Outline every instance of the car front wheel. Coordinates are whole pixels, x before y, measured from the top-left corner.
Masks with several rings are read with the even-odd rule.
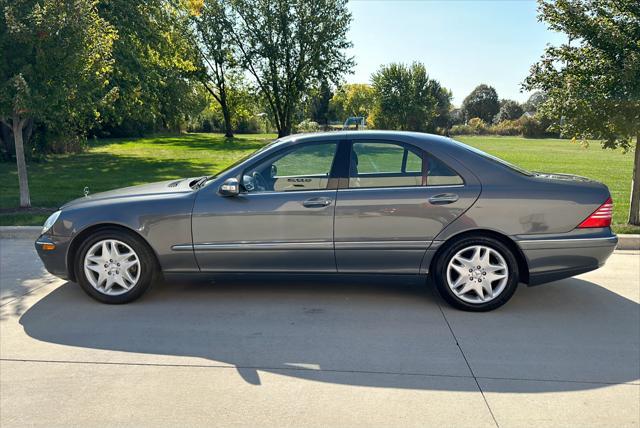
[[[155,268],[155,259],[151,251],[141,239],[132,234],[117,230],[104,230],[96,233],[83,242],[77,254],[76,263],[76,272],[79,284],[88,295],[101,302],[111,304],[118,304],[131,302],[141,296],[151,284]]]
[[[436,261],[434,275],[437,288],[443,299],[456,308],[468,311],[489,311],[504,305],[513,295],[517,287],[519,279],[518,264],[511,250],[500,241],[489,237],[466,237],[446,246]]]

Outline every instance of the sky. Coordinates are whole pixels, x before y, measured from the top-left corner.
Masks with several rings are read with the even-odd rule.
[[[537,3],[533,0],[417,0],[411,1],[389,0],[351,0],[348,5],[353,17],[349,37],[354,46],[350,51],[356,62],[354,73],[346,77],[347,83],[366,83],[380,65],[395,62],[410,63],[416,60],[424,63],[430,76],[452,91],[454,105],[459,106],[464,98],[479,84],[485,83],[494,87],[500,97],[525,102],[529,94],[521,91],[521,83],[528,74],[530,66],[540,58],[547,44],[559,45],[565,38],[560,34],[547,29],[545,24],[537,21]]]

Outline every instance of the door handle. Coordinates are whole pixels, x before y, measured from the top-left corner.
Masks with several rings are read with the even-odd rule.
[[[448,193],[444,193],[442,194],[434,195],[428,199],[431,204],[437,205],[441,205],[448,204],[456,202],[459,198],[460,197],[456,194]]]
[[[330,205],[333,201],[329,198],[322,197],[318,197],[316,198],[312,198],[304,201],[303,204],[304,207],[311,208],[325,207]]]

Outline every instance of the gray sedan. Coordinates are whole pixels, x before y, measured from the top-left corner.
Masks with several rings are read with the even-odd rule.
[[[159,274],[214,274],[223,272],[368,274],[429,276],[446,302],[465,311],[487,311],[501,306],[511,298],[520,282],[533,286],[600,268],[616,247],[617,237],[611,232],[612,203],[607,186],[584,177],[530,172],[451,139],[419,133],[365,131],[296,135],[275,141],[214,176],[166,181],[90,195],[66,204],[48,219],[35,246],[47,269],[55,275],[77,282],[90,296],[104,303],[125,303],[140,297]]]

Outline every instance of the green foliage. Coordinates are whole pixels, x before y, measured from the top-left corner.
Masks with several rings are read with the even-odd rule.
[[[266,128],[266,124],[263,119],[259,116],[260,110],[259,97],[244,83],[233,82],[226,90],[227,105],[232,113],[230,117],[230,125],[232,132],[247,133],[265,132]],[[211,94],[202,89],[206,103],[206,107],[196,116],[190,120],[187,129],[191,132],[222,132],[228,135],[227,125],[221,104],[213,98]]]
[[[343,74],[351,69],[354,63],[344,52],[352,46],[346,37],[351,19],[346,0],[317,0],[312,3],[293,0],[272,1],[266,0],[232,0],[231,4],[228,29],[239,54],[240,63],[254,78],[266,101],[280,136],[291,134],[294,113],[310,87],[318,86],[323,80],[337,84]]]
[[[554,125],[563,135],[584,140],[588,138],[600,139],[604,148],[622,147],[626,152],[633,147],[635,138],[635,162],[629,216],[629,224],[640,225],[640,155],[639,151],[640,133],[640,3],[632,0],[539,0],[539,18],[547,23],[551,29],[565,33],[571,41],[565,45],[548,47],[540,61],[532,66],[530,74],[525,83],[526,89],[542,89],[549,97],[539,108],[544,115],[562,119]]]
[[[130,1],[126,0],[101,0],[98,4],[100,17],[111,24],[117,33],[117,39],[113,47],[114,69],[109,79],[108,89],[111,99],[101,107],[105,122],[99,132],[104,135],[138,135],[159,130],[180,130],[189,116],[197,114],[202,109],[202,100],[194,86],[194,75],[199,68],[196,51],[188,25],[186,12],[180,3],[163,0]]]
[[[506,120],[514,120],[520,118],[524,112],[524,111],[521,105],[515,101],[511,100],[502,100],[500,103],[501,107],[498,113],[493,120],[494,123],[499,123]]]
[[[223,116],[225,134],[228,138],[233,136],[233,127],[232,123],[234,112],[228,100],[229,92],[233,90],[233,83],[242,84],[243,79],[234,56],[232,40],[228,30],[228,4],[218,0],[206,0],[192,17],[194,24],[197,42],[200,47],[198,51],[204,64],[198,74],[202,83],[219,105]]]
[[[310,119],[305,119],[296,126],[296,132],[302,133],[317,132],[321,129],[318,123],[314,121],[308,120]]]
[[[539,17],[552,29],[566,34],[572,42],[558,46],[549,46],[540,61],[532,66],[530,75],[525,82],[525,88],[544,90],[549,97],[539,108],[550,117],[562,118],[562,122],[554,124],[568,137],[601,139],[605,147],[631,148],[632,137],[640,133],[640,4],[634,1],[600,0],[540,0]]]
[[[369,117],[373,111],[376,101],[375,96],[375,92],[372,86],[368,84],[346,84],[339,87],[331,99],[330,104],[330,108],[331,116],[342,123],[349,117]]]
[[[538,116],[524,116],[519,120],[520,124],[521,130],[522,135],[527,138],[540,138],[546,136],[547,134],[548,125]]]
[[[485,133],[486,129],[486,125],[484,121],[477,117],[473,117],[475,118],[471,118],[468,122],[468,125],[473,129],[475,134],[481,134]]]
[[[333,96],[329,83],[324,79],[320,84],[320,86],[312,89],[307,97],[308,102],[307,104],[306,113],[315,121],[322,124],[327,125],[330,119],[330,103]]]
[[[492,134],[504,136],[512,136],[521,135],[523,129],[522,124],[522,120],[511,120],[508,119],[500,121],[499,123],[490,126],[487,133]]]
[[[525,112],[533,113],[537,112],[538,108],[546,101],[547,97],[546,93],[542,91],[534,91],[529,97],[527,101],[523,104],[523,108]]]
[[[439,84],[436,80],[430,79],[423,64],[415,62],[410,66],[394,63],[381,67],[372,77],[372,84],[375,96],[375,104],[372,119],[374,127],[382,129],[394,129],[427,132],[435,132],[436,128],[446,126],[451,103],[451,92]]]
[[[117,37],[114,27],[99,15],[94,0],[0,0],[0,49],[2,56],[0,63],[0,119],[6,123],[13,117],[33,121],[52,135],[82,135],[84,130],[93,122],[100,119],[100,108],[108,100],[106,87],[113,64],[111,53],[112,46]]]
[[[471,118],[480,118],[486,123],[491,123],[495,115],[499,112],[500,106],[497,92],[494,88],[485,84],[482,84],[478,86],[463,100],[462,109],[467,120]]]

